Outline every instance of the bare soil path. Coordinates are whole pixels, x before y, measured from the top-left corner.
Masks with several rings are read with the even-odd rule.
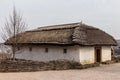
[[[27,72],[11,73],[0,73],[0,80],[120,80],[120,63],[116,63],[116,64],[105,65],[101,65],[100,67],[91,68],[82,70],[71,70],[55,71],[47,71],[31,72]]]

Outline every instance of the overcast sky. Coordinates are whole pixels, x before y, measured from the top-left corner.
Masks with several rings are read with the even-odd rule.
[[[68,23],[80,22],[82,21],[83,23],[97,27],[110,34],[117,39],[120,39],[120,0],[0,0],[0,27],[3,26],[4,21],[5,23],[5,18],[7,18],[12,11],[13,5],[14,3],[16,7],[20,12],[21,12],[27,23],[30,29],[36,28],[42,26],[59,24]]]

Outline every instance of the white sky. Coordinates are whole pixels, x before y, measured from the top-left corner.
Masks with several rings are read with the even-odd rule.
[[[110,34],[117,39],[120,39],[120,0],[0,0],[0,27],[3,26],[4,22],[5,22],[5,18],[7,18],[12,11],[13,5],[14,3],[16,7],[21,13],[22,13],[24,18],[25,18],[26,22],[28,25],[30,29],[36,28],[41,26],[50,25],[60,24],[67,23],[81,22],[82,19],[83,23],[97,27],[105,31]]]

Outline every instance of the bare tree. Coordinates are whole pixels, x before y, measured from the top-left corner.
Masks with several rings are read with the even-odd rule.
[[[19,42],[16,42],[20,39],[15,35],[17,35],[23,32],[27,29],[27,26],[24,20],[23,19],[22,15],[20,15],[20,12],[19,14],[15,8],[14,6],[13,10],[12,15],[9,16],[7,20],[6,18],[6,21],[3,27],[2,28],[2,32],[1,36],[4,41],[6,42],[7,40],[11,40],[10,41],[12,44],[13,60],[15,59],[15,57],[16,49],[18,44],[17,43]],[[13,39],[10,39],[11,38]]]

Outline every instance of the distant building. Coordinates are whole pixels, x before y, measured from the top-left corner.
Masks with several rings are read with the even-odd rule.
[[[12,50],[10,46],[5,45],[2,43],[0,43],[0,60],[3,59],[7,59],[12,57]]]
[[[116,44],[116,42],[114,38],[108,34],[101,30],[92,26],[80,23],[70,23],[72,24],[67,24],[57,25],[51,26],[41,27],[37,29],[29,31],[27,31],[19,35],[20,38],[18,42],[19,45],[18,50],[15,56],[16,58],[23,59],[39,61],[46,61],[64,59],[71,60],[79,62],[82,64],[89,64],[97,62],[104,62],[110,60],[111,60],[111,46],[117,45]],[[5,42],[7,43],[5,44],[12,45],[11,40],[11,39]]]
[[[120,55],[120,40],[117,40],[117,46],[115,46],[113,47],[114,51],[114,55],[117,55],[115,56]]]

